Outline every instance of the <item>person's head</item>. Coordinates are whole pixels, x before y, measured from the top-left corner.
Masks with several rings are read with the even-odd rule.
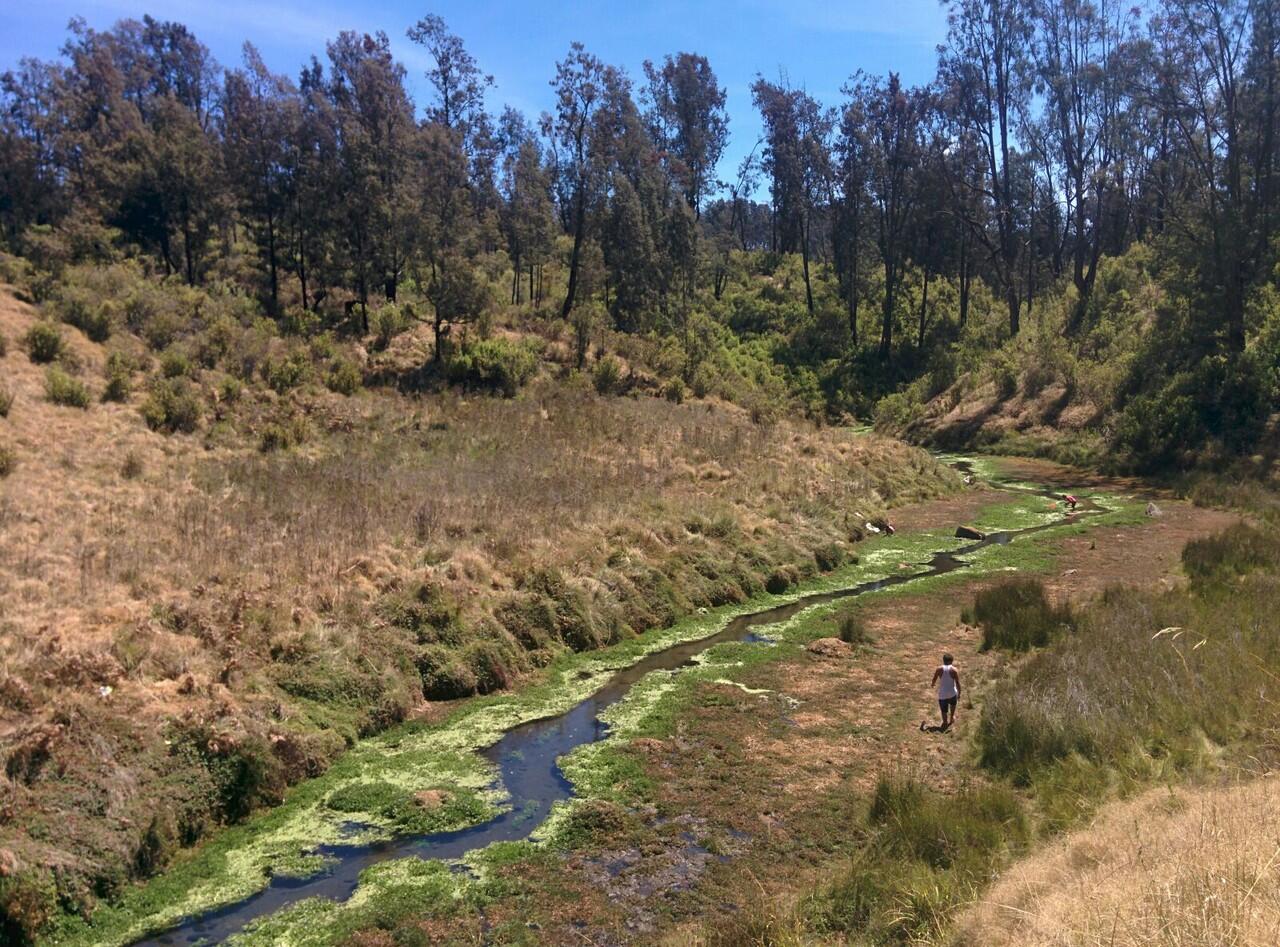
[[[952,654],[948,653],[944,653],[942,657],[942,662],[944,666],[950,666],[953,662],[953,658]]]

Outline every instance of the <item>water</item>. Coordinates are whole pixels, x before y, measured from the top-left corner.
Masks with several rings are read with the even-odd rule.
[[[497,767],[513,808],[486,822],[463,830],[398,838],[367,845],[322,846],[316,851],[333,862],[326,872],[303,879],[274,878],[266,889],[242,901],[189,919],[166,933],[137,943],[144,947],[220,942],[241,930],[252,921],[274,913],[306,898],[321,897],[343,902],[355,891],[361,871],[381,861],[400,858],[455,859],[496,842],[524,840],[546,820],[554,803],[572,797],[572,788],[556,761],[579,746],[605,739],[609,728],[598,718],[602,711],[624,697],[635,683],[653,671],[671,671],[690,665],[698,654],[723,642],[757,642],[765,640],[751,629],[780,622],[816,605],[952,572],[967,565],[960,558],[993,545],[1006,545],[1016,538],[1073,522],[1100,509],[1086,499],[1078,512],[1057,521],[1017,530],[989,534],[954,551],[934,553],[924,571],[888,577],[843,590],[813,595],[794,602],[732,619],[724,629],[713,636],[672,646],[616,673],[603,688],[559,716],[527,722],[508,731],[482,754]],[[1054,493],[1000,485],[1004,489],[1053,497]],[[961,461],[954,466],[964,471],[968,466]]]

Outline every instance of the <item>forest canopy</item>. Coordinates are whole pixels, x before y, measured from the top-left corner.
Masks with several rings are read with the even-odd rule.
[[[238,65],[223,67],[185,26],[144,16],[101,32],[73,19],[59,60],[25,59],[0,77],[0,245],[55,281],[67,266],[136,258],[157,278],[244,295],[277,323],[309,312],[325,326],[364,336],[397,329],[370,323],[385,307],[432,326],[435,361],[498,310],[562,320],[576,337],[580,369],[599,330],[655,339],[677,352],[672,372],[687,384],[726,345],[763,364],[809,414],[870,413],[878,400],[915,382],[914,400],[928,400],[969,371],[987,372],[1032,324],[1058,341],[1038,345],[1089,362],[1121,331],[1132,335],[1126,374],[1106,389],[1107,437],[1123,440],[1131,428],[1161,443],[1124,442],[1140,464],[1160,462],[1169,441],[1202,439],[1233,426],[1228,452],[1249,451],[1277,406],[1280,167],[1280,10],[1267,0],[1166,0],[1144,7],[1084,1],[952,0],[934,79],[923,86],[851,70],[839,101],[822,102],[784,80],[758,75],[750,90],[764,133],[732,175],[719,170],[730,132],[725,91],[706,57],[688,51],[661,56],[633,77],[576,43],[549,70],[555,108],[536,117],[491,104],[493,81],[440,16],[427,15],[406,31],[430,61],[427,100],[414,103],[386,34],[341,33],[295,77],[274,74],[249,42]],[[1117,285],[1155,287],[1149,311],[1117,315]],[[1099,284],[1115,260],[1130,262],[1109,288]]]

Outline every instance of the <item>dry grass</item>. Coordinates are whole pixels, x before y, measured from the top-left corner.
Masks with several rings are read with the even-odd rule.
[[[199,799],[208,777],[197,760],[174,760],[164,742],[173,725],[215,733],[220,746],[269,748],[271,778],[296,779],[324,768],[348,741],[404,717],[420,700],[444,650],[492,669],[490,686],[504,686],[543,663],[556,648],[595,646],[763,584],[774,566],[817,568],[814,555],[887,508],[957,488],[959,481],[922,452],[891,440],[785,422],[762,427],[738,407],[705,401],[679,405],[657,398],[600,398],[589,384],[542,379],[515,399],[366,391],[350,399],[313,385],[281,395],[252,383],[237,400],[216,397],[227,376],[206,367],[191,382],[206,407],[198,433],[168,436],[148,429],[140,410],[148,385],[139,382],[126,400],[70,411],[44,399],[45,367],[11,344],[0,363],[13,408],[0,422],[0,447],[13,452],[12,472],[0,482],[0,759],[12,773],[0,779],[0,855],[27,866],[63,866],[70,887],[110,892],[127,877],[157,798]],[[560,622],[584,634],[530,644],[511,629],[544,599],[541,590],[553,589]],[[98,389],[108,350],[64,325],[65,365]],[[21,339],[38,318],[37,311],[0,289],[0,336]],[[309,433],[300,448],[261,452],[264,431],[281,424]],[[154,369],[139,340],[117,332],[108,345],[133,350],[141,372]],[[462,674],[459,694],[482,686]],[[437,627],[424,614],[453,616]]]
[[[1226,789],[1154,791],[1136,800],[1108,807],[1092,826],[1064,838],[1045,851],[1012,867],[958,926],[956,943],[1001,947],[1270,947],[1280,940],[1280,789],[1273,776]]]

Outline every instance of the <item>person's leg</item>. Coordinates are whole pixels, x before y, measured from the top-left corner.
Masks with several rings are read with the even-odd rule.
[[[948,707],[948,701],[944,699],[939,699],[938,703],[939,703],[941,719],[941,727],[946,728],[948,721],[947,715]]]
[[[954,726],[958,701],[958,696],[949,699],[949,723]]]

